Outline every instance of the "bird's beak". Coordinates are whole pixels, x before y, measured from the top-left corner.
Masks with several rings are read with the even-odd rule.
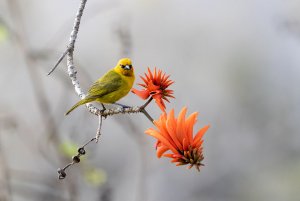
[[[127,64],[124,68],[124,69],[129,70],[132,68],[128,65]]]

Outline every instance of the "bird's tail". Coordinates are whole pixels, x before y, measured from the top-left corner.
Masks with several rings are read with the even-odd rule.
[[[66,115],[67,115],[79,106],[87,103],[93,101],[87,98],[85,98],[79,101],[74,105],[71,107],[72,108],[68,110],[65,114]]]

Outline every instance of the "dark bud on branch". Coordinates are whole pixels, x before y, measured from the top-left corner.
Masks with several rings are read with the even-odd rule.
[[[57,171],[59,175],[59,179],[61,180],[65,178],[66,176],[65,170],[60,168],[59,167]]]
[[[80,157],[78,156],[73,156],[72,159],[74,163],[79,163],[80,161]]]
[[[86,153],[85,149],[82,147],[81,147],[78,149],[78,153],[81,155],[85,155]]]

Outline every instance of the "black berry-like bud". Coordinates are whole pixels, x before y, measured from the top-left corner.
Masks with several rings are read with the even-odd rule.
[[[86,152],[84,148],[82,147],[81,146],[78,150],[78,153],[82,155],[85,155]]]
[[[80,161],[80,160],[79,156],[73,156],[72,159],[74,163],[79,163]]]

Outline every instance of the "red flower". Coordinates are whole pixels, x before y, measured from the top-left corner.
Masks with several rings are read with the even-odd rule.
[[[187,110],[185,106],[179,114],[177,120],[174,115],[174,109],[172,109],[168,115],[166,113],[162,113],[159,120],[154,121],[157,130],[151,128],[145,131],[145,133],[157,139],[156,147],[157,151],[157,157],[159,158],[162,156],[172,158],[171,162],[176,163],[177,166],[182,165],[190,164],[189,169],[195,166],[198,171],[200,171],[200,166],[203,166],[202,161],[204,159],[202,150],[203,136],[209,127],[208,125],[200,129],[193,138],[193,127],[197,120],[197,112],[191,114],[187,119],[185,118]],[[172,153],[164,153],[168,151]]]
[[[160,70],[158,70],[158,73],[155,67],[154,72],[154,73],[151,72],[149,68],[148,69],[148,74],[145,73],[145,77],[140,76],[144,83],[139,85],[146,88],[142,90],[138,90],[133,88],[132,91],[134,93],[144,100],[146,99],[150,96],[154,99],[161,110],[164,111],[166,107],[163,100],[165,100],[169,103],[168,97],[172,98],[176,98],[171,94],[173,94],[173,90],[166,89],[170,86],[170,85],[174,83],[174,81],[167,79],[171,76],[167,75]]]

